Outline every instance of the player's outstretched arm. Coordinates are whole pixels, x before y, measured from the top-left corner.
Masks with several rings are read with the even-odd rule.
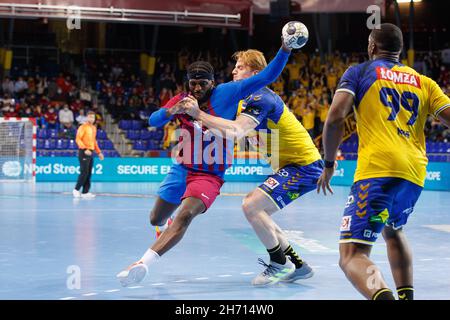
[[[337,92],[334,96],[324,127],[322,138],[323,139],[324,157],[325,162],[333,162],[335,161],[338,148],[343,136],[345,119],[348,113],[350,112],[354,102],[354,98],[353,95],[347,92]],[[317,184],[317,192],[320,193],[320,189],[326,196],[326,190],[333,192],[330,186],[330,182],[336,166],[332,165],[331,167],[325,168]]]
[[[239,85],[239,95],[238,93],[239,100],[244,98],[256,91],[270,84],[275,81],[281,74],[288,61],[290,55],[291,49],[287,48],[282,40],[282,46],[275,57],[262,71],[255,75],[251,77],[241,81],[235,83]]]
[[[259,73],[251,77],[244,80],[226,83],[220,85],[216,88],[218,96],[228,101],[232,104],[246,97],[252,93],[270,84],[276,80],[282,72],[286,64],[287,64],[291,49],[285,46],[284,42],[282,40],[282,46],[273,60]]]
[[[201,121],[202,125],[203,125],[211,129],[215,130],[214,134],[230,139],[239,139],[245,136],[249,132],[257,126],[257,122],[246,116],[239,115],[236,120],[230,120],[214,116],[200,110],[197,101],[192,97],[188,97],[183,99],[184,103],[184,112],[188,114],[197,120]]]

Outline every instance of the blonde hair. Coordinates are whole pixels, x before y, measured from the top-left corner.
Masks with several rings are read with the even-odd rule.
[[[264,56],[262,52],[252,49],[248,49],[250,50],[243,51],[239,51],[233,54],[232,58],[237,62],[240,58],[244,64],[248,66],[253,70],[251,71],[260,71],[264,69],[267,65],[267,63]]]

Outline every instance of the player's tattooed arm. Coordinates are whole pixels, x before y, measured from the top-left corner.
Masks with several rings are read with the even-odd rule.
[[[184,111],[192,117],[202,123],[202,125],[207,127],[215,134],[223,137],[229,139],[239,139],[243,137],[256,127],[258,123],[251,118],[242,115],[238,116],[236,120],[229,120],[214,116],[200,110],[197,102],[195,98],[190,96],[184,99]]]

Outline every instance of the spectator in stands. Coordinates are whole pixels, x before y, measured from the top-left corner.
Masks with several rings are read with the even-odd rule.
[[[46,77],[40,78],[38,76],[36,86],[36,92],[38,95],[42,95],[46,94],[48,90],[48,86],[47,79]]]
[[[299,87],[300,71],[300,67],[292,56],[291,61],[291,62],[286,65],[286,69],[287,69],[289,74],[289,78],[288,89],[291,90],[295,90]]]
[[[56,95],[58,88],[58,86],[56,82],[56,79],[54,77],[48,82],[47,87],[48,85],[48,96],[50,99],[54,97]]]
[[[52,97],[53,102],[64,103],[68,98],[68,94],[65,92],[60,88],[58,88],[56,94]]]
[[[58,115],[59,121],[63,128],[65,128],[69,129],[72,127],[74,120],[74,115],[72,111],[71,109],[70,111],[69,105],[66,103],[62,109],[60,110]]]
[[[123,70],[118,64],[115,64],[111,70],[111,74],[113,78],[113,80],[117,80],[120,76],[122,74]]]
[[[70,106],[70,108],[73,112],[78,113],[78,111],[84,107],[84,106],[80,99],[74,99],[76,100],[72,102]]]
[[[7,110],[3,112],[3,116],[6,117],[17,117],[20,115],[14,110],[16,109],[12,106],[10,106]]]
[[[36,91],[36,83],[34,78],[32,77],[28,77],[27,86],[28,84],[28,90],[27,90],[29,94],[34,94]]]
[[[85,110],[80,108],[79,113],[75,120],[76,120],[76,121],[78,125],[82,125],[82,124],[86,123],[87,119],[87,116],[85,114]]]
[[[164,91],[164,88],[174,91],[176,87],[176,83],[175,76],[171,71],[171,68],[169,64],[166,64],[164,68],[164,72],[161,74],[160,79],[160,86]]]
[[[164,150],[171,149],[176,143],[178,141],[175,133],[179,125],[179,120],[175,119],[166,124],[164,127],[163,148]]]
[[[285,90],[284,85],[285,87],[285,83],[284,80],[281,75],[273,84],[272,82],[272,88],[275,93],[279,95],[283,94]]]
[[[44,118],[46,123],[46,127],[49,129],[57,129],[58,127],[57,120],[58,122],[58,117],[53,107],[50,107],[46,113],[44,114]]]
[[[14,93],[14,87],[15,89],[14,83],[9,77],[5,77],[4,82],[3,80],[2,85],[3,93],[5,94],[9,94],[7,95],[12,96]]]
[[[28,85],[26,81],[24,81],[23,77],[19,77],[17,81],[15,82],[14,87],[14,92],[19,98],[23,96],[28,88]]]
[[[313,139],[314,137],[314,123],[315,113],[314,106],[315,102],[313,98],[311,102],[307,104],[302,113],[302,124],[304,127],[308,132]]]
[[[337,73],[336,73],[334,68],[330,68],[329,72],[327,74],[327,86],[333,96],[337,85],[337,80],[338,78]]]
[[[29,118],[34,117],[34,114],[30,106],[27,105],[24,109],[23,108],[19,114],[20,118],[21,117]]]
[[[317,121],[315,125],[315,136],[317,136],[321,134],[323,130],[324,124],[326,120],[330,106],[329,100],[328,93],[324,92],[322,96],[316,105],[316,117]]]
[[[42,108],[40,104],[38,104],[34,109],[33,115],[36,119],[37,123],[37,126],[40,128],[44,128],[44,119],[43,121],[44,115],[42,111]]]
[[[163,87],[160,94],[159,98],[160,102],[160,105],[163,106],[167,104],[167,103],[173,96],[172,90],[169,89],[165,87]]]

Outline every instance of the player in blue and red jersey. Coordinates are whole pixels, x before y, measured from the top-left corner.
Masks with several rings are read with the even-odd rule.
[[[142,281],[148,271],[148,266],[156,261],[181,240],[192,220],[198,215],[205,212],[209,208],[220,193],[220,189],[223,184],[223,177],[226,169],[231,166],[233,156],[234,140],[223,139],[220,135],[216,136],[207,129],[202,127],[188,115],[181,114],[185,103],[184,99],[190,94],[197,100],[201,109],[206,113],[231,120],[236,119],[239,101],[276,80],[281,73],[288,60],[291,49],[285,46],[282,40],[282,47],[268,66],[258,74],[245,80],[237,82],[230,82],[214,86],[214,70],[209,63],[200,61],[195,62],[188,67],[189,93],[181,93],[170,100],[165,107],[153,114],[149,121],[152,126],[162,126],[175,117],[181,121],[182,134],[177,148],[179,152],[176,156],[178,164],[174,165],[158,191],[158,198],[155,206],[160,206],[158,210],[152,210],[151,223],[165,222],[178,207],[176,217],[171,225],[144,254],[142,258],[121,272],[117,276],[124,287]],[[163,208],[169,209],[164,213]]]

